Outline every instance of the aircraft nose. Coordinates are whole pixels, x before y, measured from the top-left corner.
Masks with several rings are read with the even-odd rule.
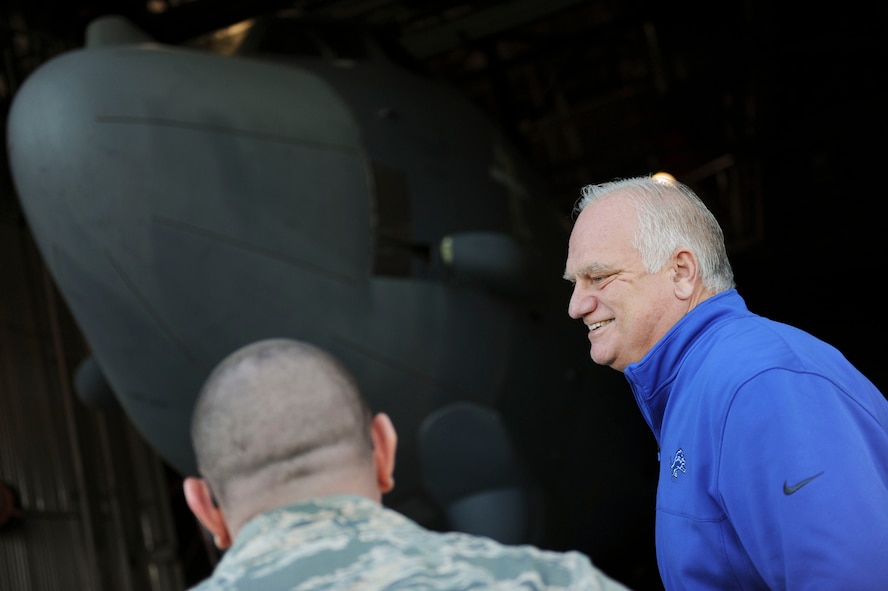
[[[286,319],[297,335],[320,329],[336,298],[356,297],[367,281],[371,264],[371,197],[366,154],[356,120],[338,90],[311,69],[146,44],[73,50],[40,65],[18,89],[8,115],[7,138],[10,167],[17,196],[43,258],[92,348],[109,384],[129,415],[166,460],[184,472],[192,469],[188,422],[190,405],[208,363],[230,341],[280,328]]]

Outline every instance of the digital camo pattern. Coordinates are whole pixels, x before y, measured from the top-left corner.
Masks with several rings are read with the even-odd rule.
[[[625,587],[594,568],[586,556],[578,552],[557,553],[526,546],[505,546],[487,538],[457,533],[442,533],[427,530],[400,514],[363,497],[337,496],[267,512],[251,520],[243,529],[217,566],[211,578],[194,587],[194,591],[260,590],[265,591],[310,591],[356,589],[391,590],[413,589],[442,590],[561,590],[628,591]]]

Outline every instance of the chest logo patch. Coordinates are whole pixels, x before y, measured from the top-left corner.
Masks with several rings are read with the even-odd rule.
[[[678,476],[679,472],[686,473],[686,460],[684,454],[683,449],[679,448],[675,454],[671,462],[670,467],[672,471],[672,476],[673,482]]]

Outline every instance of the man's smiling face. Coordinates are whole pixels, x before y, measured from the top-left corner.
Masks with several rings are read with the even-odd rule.
[[[589,328],[590,356],[597,363],[621,371],[629,364],[640,360],[684,313],[673,291],[672,269],[670,263],[657,273],[649,273],[644,269],[640,252],[631,243],[636,224],[634,205],[619,194],[591,203],[579,214],[570,237],[564,278],[574,283],[568,311],[572,318],[582,320]]]

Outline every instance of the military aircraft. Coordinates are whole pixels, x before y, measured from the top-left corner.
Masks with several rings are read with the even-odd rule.
[[[570,286],[561,279],[571,213],[557,210],[524,157],[474,105],[445,84],[418,73],[371,36],[340,23],[320,23],[279,14],[250,20],[191,45],[160,44],[122,17],[103,17],[90,24],[84,46],[48,60],[25,80],[10,109],[7,142],[15,189],[43,258],[93,353],[79,368],[75,382],[80,398],[92,405],[119,404],[157,453],[182,475],[196,472],[188,434],[194,398],[211,368],[234,349],[261,338],[285,336],[311,341],[333,352],[353,371],[375,410],[389,412],[401,436],[395,488],[386,503],[432,527],[474,529],[508,541],[584,550],[600,561],[636,542],[635,528],[652,532],[655,448],[620,374],[591,363],[584,328],[566,315]],[[481,526],[478,508],[493,523]]]

